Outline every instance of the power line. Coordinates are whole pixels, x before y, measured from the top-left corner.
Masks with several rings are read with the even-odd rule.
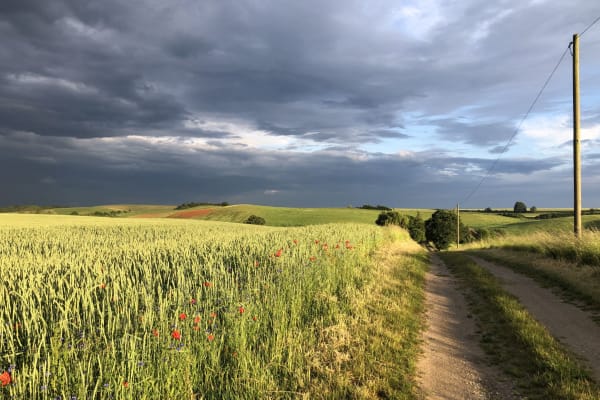
[[[600,16],[597,18],[589,25],[579,34],[580,37],[584,35],[590,28],[598,22],[600,21]]]
[[[461,202],[461,204],[465,204],[476,192],[482,184],[490,175],[495,168],[503,154],[505,153],[515,137],[520,130],[523,123],[526,120],[544,91],[568,52],[570,47],[570,46],[564,50],[557,63],[548,77],[539,91],[523,117],[520,121],[513,133],[498,156],[479,182],[469,194]]]

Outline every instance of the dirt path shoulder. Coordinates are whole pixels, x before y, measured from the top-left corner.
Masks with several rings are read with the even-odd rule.
[[[424,353],[419,360],[417,365],[419,384],[426,399],[517,399],[512,386],[497,369],[486,364],[484,351],[480,348],[476,325],[470,316],[466,302],[458,287],[456,280],[451,276],[446,267],[435,253],[431,253],[432,265],[426,279],[426,309],[427,327],[423,339]]]
[[[504,288],[510,293],[517,297],[523,306],[541,323],[545,326],[554,337],[571,349],[590,370],[592,377],[600,383],[600,327],[592,319],[592,315],[571,304],[566,303],[550,290],[540,287],[538,283],[526,276],[514,272],[508,268],[487,261],[477,257],[471,256],[480,266],[486,269],[501,280]]]

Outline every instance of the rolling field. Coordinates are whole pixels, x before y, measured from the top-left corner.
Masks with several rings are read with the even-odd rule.
[[[20,399],[211,399],[320,397],[338,398],[360,389],[361,393],[395,391],[412,392],[410,361],[415,357],[420,318],[419,303],[426,260],[394,262],[392,270],[404,278],[395,280],[398,290],[393,302],[407,305],[398,311],[397,323],[414,327],[393,333],[401,351],[409,356],[400,369],[390,368],[396,378],[382,380],[376,386],[379,364],[362,364],[368,370],[352,371],[352,365],[335,359],[344,352],[350,357],[385,359],[382,348],[358,356],[339,342],[339,325],[376,318],[368,296],[379,293],[375,280],[374,256],[378,248],[391,241],[388,229],[362,224],[331,224],[294,228],[260,227],[219,222],[167,219],[99,218],[76,216],[2,214],[0,218],[0,271],[3,281],[0,291],[2,325],[0,329],[0,367],[10,378],[10,383],[0,388],[1,397]],[[366,331],[377,325],[355,322],[355,337],[368,337],[367,343],[388,332]],[[387,354],[391,366],[402,353]],[[404,232],[394,242],[411,243]],[[362,389],[358,383],[365,373],[369,378]],[[381,323],[389,326],[384,314]]]

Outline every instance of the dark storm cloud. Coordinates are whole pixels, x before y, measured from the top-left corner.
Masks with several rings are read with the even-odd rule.
[[[137,201],[178,202],[203,198],[212,201],[234,199],[300,205],[309,200],[324,206],[364,202],[435,206],[435,202],[451,201],[473,185],[494,159],[453,155],[450,144],[442,155],[406,152],[405,156],[391,155],[401,148],[383,147],[391,142],[420,141],[421,148],[436,146],[440,140],[498,154],[573,32],[587,25],[591,15],[600,15],[600,4],[581,0],[567,5],[557,1],[503,1],[485,5],[475,0],[453,3],[430,1],[422,19],[413,19],[414,27],[401,16],[403,7],[419,6],[418,2],[312,0],[289,2],[274,1],[187,0],[161,1],[3,0],[0,5],[0,135],[3,183],[15,190],[3,191],[0,202],[37,202],[36,187],[44,189],[39,201],[63,202]],[[510,159],[510,151],[498,164],[495,172],[508,175],[551,174],[560,168],[560,160],[544,158],[534,160]],[[544,95],[559,97],[552,104],[541,102],[535,111],[558,108],[569,95],[568,80],[556,80]],[[584,72],[590,87],[599,82],[597,60],[589,56]],[[429,125],[434,133],[429,138],[411,127]],[[260,132],[264,136],[256,146],[247,138]],[[589,115],[583,125],[595,126],[598,115]],[[267,147],[269,140],[287,139],[282,145]],[[360,150],[366,143],[379,150]],[[206,138],[200,145],[190,139]]]
[[[77,139],[29,135],[0,136],[0,179],[13,189],[1,194],[0,203],[23,203],[33,189],[37,188],[38,202],[51,203],[88,202],[139,202],[149,197],[165,203],[176,203],[193,199],[209,201],[253,201],[269,204],[328,206],[384,202],[388,204],[409,207],[412,203],[425,207],[438,207],[454,203],[473,187],[490,165],[487,159],[455,157],[438,153],[415,153],[402,156],[331,150],[310,153],[252,150],[243,147],[195,146],[192,158],[189,149],[176,140],[157,147],[142,138]],[[526,160],[502,160],[496,167],[497,174],[522,176],[538,173],[547,173],[560,166],[562,161],[556,159]]]

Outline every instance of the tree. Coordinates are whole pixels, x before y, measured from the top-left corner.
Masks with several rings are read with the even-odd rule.
[[[266,222],[264,218],[255,215],[251,215],[243,222],[247,224],[264,225]]]
[[[493,211],[490,207],[486,207],[484,211],[486,213],[492,213]]]
[[[524,202],[518,201],[515,204],[513,209],[514,213],[526,213],[527,211],[527,207]]]
[[[457,243],[457,216],[453,211],[445,210],[439,210],[434,213],[430,219],[425,222],[425,231],[426,239],[431,242],[440,250],[444,250],[448,248],[452,242]],[[466,228],[461,222],[460,227],[461,232],[465,232]]]
[[[532,206],[531,208],[530,206],[530,212],[533,213],[537,212],[537,208],[536,206]]]

